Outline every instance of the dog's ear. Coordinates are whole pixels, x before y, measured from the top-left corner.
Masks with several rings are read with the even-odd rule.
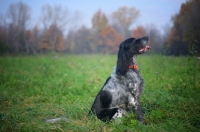
[[[120,48],[118,53],[118,57],[117,64],[116,73],[121,75],[125,75],[128,70],[128,64],[129,66],[128,59],[128,58],[125,52],[124,51],[123,43],[122,45],[121,43]]]

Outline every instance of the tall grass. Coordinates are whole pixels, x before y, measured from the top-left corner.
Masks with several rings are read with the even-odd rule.
[[[0,131],[87,131],[92,131],[96,132],[101,131],[105,132],[114,131],[126,131],[124,130],[134,131],[200,131],[200,125],[200,61],[192,57],[169,57],[152,55],[150,56],[139,56],[138,60],[141,73],[145,81],[145,90],[141,99],[147,125],[140,124],[135,118],[134,114],[130,114],[126,117],[121,119],[121,121],[115,121],[108,123],[104,123],[100,121],[95,117],[87,117],[87,114],[93,102],[96,95],[99,91],[107,78],[111,73],[116,63],[116,56],[104,55],[61,55],[56,55],[38,56],[0,57]],[[71,121],[63,121],[55,123],[46,123],[44,120],[57,117],[65,117]]]

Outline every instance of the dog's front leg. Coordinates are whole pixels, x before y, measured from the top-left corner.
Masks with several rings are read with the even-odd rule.
[[[135,112],[139,121],[144,124],[145,124],[143,116],[144,116],[143,111],[142,113],[142,108],[139,100],[137,99],[138,100],[134,107],[133,108],[133,109]]]
[[[130,105],[132,106],[132,111],[134,111],[136,113],[138,120],[144,124],[146,122],[144,122],[142,109],[139,98],[133,97],[132,95],[130,96],[129,96],[128,100]]]

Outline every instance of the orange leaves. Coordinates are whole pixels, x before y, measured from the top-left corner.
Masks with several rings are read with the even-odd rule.
[[[101,52],[106,53],[116,53],[118,51],[118,47],[121,42],[123,39],[123,37],[118,33],[116,31],[112,26],[108,24],[108,21],[106,15],[99,10],[97,13],[95,13],[92,20],[93,28],[97,31],[98,39],[98,45],[96,45]]]
[[[146,31],[145,30],[142,26],[138,26],[137,28],[132,31],[132,37],[137,38],[138,38],[142,37],[146,35]]]
[[[64,45],[65,41],[63,35],[61,34],[60,33],[57,37],[57,41],[56,45],[55,49],[56,47],[56,51],[61,52],[65,50],[66,50],[66,46]]]
[[[39,49],[42,50],[55,50],[60,52],[65,50],[66,48],[64,44],[65,44],[65,43],[62,32],[58,29],[56,25],[51,25],[44,35],[41,39],[39,43]]]
[[[123,38],[120,34],[116,32],[112,26],[108,25],[105,29],[102,30],[102,32],[100,32],[99,37],[99,42],[98,44],[102,46],[103,46],[103,52],[116,53],[118,50],[119,44],[122,42]]]

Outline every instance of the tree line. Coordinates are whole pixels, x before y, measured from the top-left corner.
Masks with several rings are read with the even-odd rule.
[[[166,45],[168,54],[177,55],[186,55],[191,53],[192,52],[196,52],[196,54],[200,55],[200,1],[198,0],[188,0],[187,2],[182,4],[179,13],[177,14],[172,17],[173,25],[170,31],[167,41]]]
[[[32,23],[31,12],[31,7],[25,3],[19,2],[14,3],[9,6],[6,13],[0,15],[0,54],[30,54],[47,53],[52,51],[64,53],[84,54],[85,53],[107,53],[112,54],[117,52],[120,43],[125,39],[131,37],[138,38],[147,35],[150,37],[150,44],[154,52],[159,54],[176,55],[187,55],[189,47],[193,46],[198,52],[200,49],[199,45],[200,27],[199,21],[200,17],[199,13],[200,7],[200,2],[197,0],[190,0],[181,5],[181,9],[179,13],[172,17],[173,25],[172,27],[166,27],[165,32],[161,33],[154,24],[143,26],[139,26],[133,29],[132,26],[141,13],[134,7],[129,7],[123,6],[109,15],[105,14],[99,9],[94,14],[91,21],[92,26],[90,29],[84,25],[80,26],[81,16],[79,12],[72,13],[67,9],[69,8],[56,5],[54,6],[48,4],[43,6],[41,10],[41,14],[39,18],[39,22],[33,26],[29,24]]]

